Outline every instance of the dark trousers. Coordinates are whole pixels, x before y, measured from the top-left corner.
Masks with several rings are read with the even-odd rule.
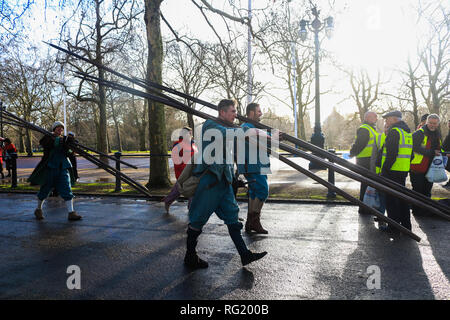
[[[410,211],[408,203],[386,192],[386,206],[387,216],[411,231]],[[381,174],[382,176],[393,181],[405,186],[406,182],[407,172],[390,171],[390,172]]]
[[[357,158],[356,160],[356,164],[360,166],[366,168],[364,169],[370,170],[370,157],[368,158]],[[359,199],[362,203],[363,202],[365,193],[367,188],[367,185],[363,183],[361,183],[360,188],[360,192]],[[359,213],[365,213],[369,214],[369,212],[364,211],[360,206],[359,211]]]
[[[426,196],[427,197],[431,197],[431,192],[433,185],[433,183],[429,182],[425,177],[426,173],[418,173],[410,171],[410,180],[412,185],[412,189],[417,192]],[[416,206],[412,206],[413,213],[416,214],[426,214],[422,208]]]

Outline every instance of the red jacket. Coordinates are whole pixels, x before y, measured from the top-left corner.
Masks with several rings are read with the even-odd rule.
[[[4,149],[5,153],[17,153],[17,150],[13,143],[11,143],[7,145],[5,143]]]
[[[186,161],[187,161],[198,151],[196,146],[193,140],[192,140],[188,143],[184,142],[182,138],[173,144],[172,153],[172,158],[174,163],[174,167],[176,179],[178,179],[186,165]],[[183,157],[183,150],[190,152],[190,156]]]

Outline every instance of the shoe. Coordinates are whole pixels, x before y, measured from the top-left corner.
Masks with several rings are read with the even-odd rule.
[[[69,212],[68,216],[68,220],[73,221],[79,220],[82,219],[82,216],[79,215],[74,211],[70,212]]]
[[[252,262],[260,259],[264,257],[267,253],[266,251],[259,253],[254,253],[250,251],[248,251],[248,253],[244,255],[241,256],[241,261],[243,266],[244,266]]]
[[[358,212],[359,214],[364,215],[370,215],[372,214],[368,211],[364,209],[359,209]]]
[[[190,254],[186,253],[184,260],[184,263],[186,267],[193,269],[208,268],[208,263],[200,258],[198,256],[196,253],[192,253]]]
[[[37,209],[34,211],[34,215],[35,215],[37,220],[43,220],[44,218],[42,209]]]
[[[259,198],[251,199],[250,197],[249,202],[249,210],[247,216],[247,220],[245,226],[245,230],[248,234],[253,232],[257,234],[268,234],[268,231],[263,228],[260,221],[261,214],[261,210],[264,203],[264,202],[258,199]]]
[[[401,233],[400,231],[392,227],[388,226],[386,227],[386,231],[390,237],[396,238],[400,237]]]
[[[169,214],[169,210],[171,205],[170,203],[164,201],[164,203],[166,214]]]
[[[268,231],[263,228],[260,221],[260,213],[254,212],[250,214],[249,219],[246,223],[245,227],[245,231],[248,233],[261,234],[268,234]]]
[[[381,231],[386,231],[388,230],[388,226],[386,222],[380,221],[379,221],[378,225],[378,229]]]

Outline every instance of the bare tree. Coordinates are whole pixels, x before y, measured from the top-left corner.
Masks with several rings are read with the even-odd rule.
[[[426,80],[423,86],[419,88],[422,96],[429,109],[430,113],[440,114],[444,99],[448,99],[450,93],[449,89],[450,73],[450,11],[441,4],[423,11],[422,19],[426,19],[430,28],[430,36],[423,45],[423,48],[420,53],[420,60],[425,71]]]
[[[54,67],[54,63],[50,58],[44,59],[40,58],[36,48],[22,48],[17,44],[9,46],[6,56],[0,60],[0,93],[7,99],[6,103],[20,116],[29,122],[34,122],[38,119],[37,115],[37,111],[42,111],[46,106],[46,98],[53,91],[50,81]],[[25,148],[28,155],[32,156],[32,132],[28,129],[24,130],[19,130],[20,139],[22,139],[22,134],[25,134]]]
[[[170,73],[169,78],[173,80],[167,85],[183,92],[188,95],[198,98],[207,89],[213,87],[214,76],[205,66],[204,62],[210,58],[207,51],[204,46],[196,46],[191,50],[195,50],[195,56],[192,51],[183,45],[181,46],[177,43],[172,42],[167,45],[166,49],[165,64],[167,65],[166,72]],[[188,125],[192,128],[195,126],[193,116],[191,113],[186,113]],[[186,99],[185,102],[189,107],[194,108],[196,104],[192,101]]]
[[[135,1],[117,0],[109,5],[103,0],[79,0],[75,6],[73,14],[64,25],[61,34],[64,38],[68,26],[73,21],[78,21],[78,27],[74,35],[69,34],[69,38],[63,39],[69,49],[78,53],[100,64],[108,65],[113,59],[113,54],[121,50],[132,35],[132,22],[143,12],[137,6]],[[79,101],[93,103],[99,109],[94,114],[97,126],[97,146],[100,152],[108,153],[107,134],[107,111],[106,87],[100,83],[97,87],[80,80],[76,89],[66,85],[67,94],[75,98]],[[103,69],[84,64],[66,55],[64,62],[69,64],[74,70],[91,74],[95,72],[102,81],[107,78]],[[102,160],[106,162],[107,158],[103,157]]]
[[[344,71],[348,74],[352,90],[351,96],[356,104],[361,122],[365,121],[364,120],[364,114],[368,111],[372,110],[376,107],[376,103],[379,97],[379,90],[381,82],[380,77],[380,72],[377,72],[376,80],[371,79],[367,71],[363,69],[356,71],[351,69]]]

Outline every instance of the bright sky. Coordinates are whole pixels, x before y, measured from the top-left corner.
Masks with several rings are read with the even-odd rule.
[[[334,8],[331,12],[328,0],[317,0],[322,19],[331,13],[335,19],[335,30],[332,38],[323,40],[323,47],[335,54],[337,60],[348,67],[365,68],[373,75],[378,69],[386,74],[403,65],[407,58],[408,52],[415,52],[418,29],[414,7],[418,2],[414,0],[344,0],[334,1]],[[186,33],[205,40],[216,40],[197,8],[189,0],[164,0],[161,7],[164,15],[178,31]],[[343,79],[342,74],[336,72],[335,68],[324,62],[321,65],[321,87],[323,91],[331,89],[336,92],[321,96],[321,118],[322,122],[335,106],[342,113],[350,113],[356,111],[352,99],[338,104],[344,97],[349,95],[350,91],[348,80]],[[49,41],[56,38],[61,26],[61,13],[56,14],[50,10],[46,11],[36,5],[33,9],[30,38],[38,43],[42,40]],[[259,102],[271,106],[280,114],[291,114],[290,110],[272,98],[266,97]],[[299,0],[292,0],[290,4],[292,10],[298,13],[304,12],[308,9],[300,6],[303,2]],[[253,9],[265,6],[268,3],[273,5],[274,0],[253,0]],[[275,81],[268,72],[255,74],[265,81]],[[212,4],[221,9],[228,0],[213,0]],[[276,93],[280,100],[287,100],[288,94],[287,90]],[[241,3],[242,8],[247,8],[248,0],[234,0],[237,4]],[[163,33],[170,38],[170,33],[162,21]],[[314,122],[314,112],[311,112],[311,121]],[[242,38],[244,47],[247,39]],[[281,0],[274,1],[279,5]],[[311,33],[308,41],[312,41]],[[397,79],[392,79],[393,85]],[[216,20],[218,27],[220,20]],[[44,11],[46,15],[44,20]]]
[[[416,14],[414,7],[418,2],[414,0],[340,0],[334,2],[335,8],[331,11],[328,3],[334,1],[318,0],[317,3],[323,19],[329,14],[334,15],[335,27],[333,37],[322,42],[323,47],[333,53],[338,61],[347,67],[364,68],[372,75],[376,75],[378,70],[385,75],[385,79],[390,78],[393,70],[404,65],[410,51],[414,54],[416,48],[418,27],[415,20]],[[331,112],[334,106],[340,113],[351,113],[357,111],[354,102],[350,99],[339,104],[342,99],[350,94],[350,86],[349,81],[343,78],[342,74],[336,71],[335,67],[324,62],[320,64],[321,82],[321,90],[326,91],[332,88],[334,92],[321,96],[321,118],[322,122]],[[180,31],[187,31],[205,39],[215,40],[197,9],[188,1],[163,1],[162,10],[168,20]],[[273,98],[265,97],[260,102],[273,106],[278,113],[290,115],[291,111]],[[291,12],[305,12],[307,8],[301,7],[302,0],[291,0]],[[259,8],[274,1],[253,0],[252,8]],[[277,91],[277,96],[282,100],[287,101],[288,93],[286,89],[284,92]],[[259,73],[255,69],[255,74],[267,80],[272,76],[268,73]],[[243,8],[247,7],[248,0],[236,0],[235,3],[240,3]],[[218,0],[211,2],[222,10],[221,5],[225,0]],[[390,82],[394,85],[399,80],[393,77]],[[311,111],[311,121],[314,122],[314,112]],[[312,33],[308,38],[312,45]],[[246,40],[242,39],[244,47]],[[280,5],[280,0],[275,1]]]

